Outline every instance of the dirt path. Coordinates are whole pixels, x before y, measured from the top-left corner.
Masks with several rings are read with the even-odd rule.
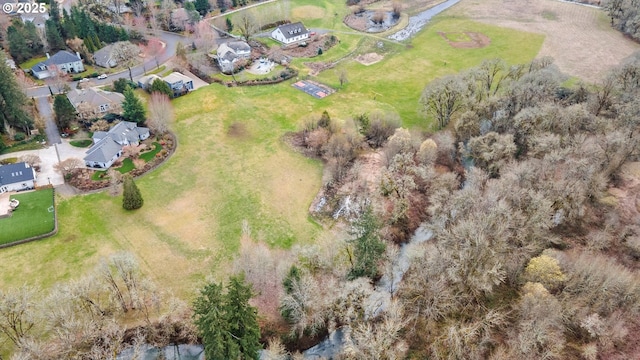
[[[474,20],[494,25],[507,27],[519,30],[540,33],[546,36],[545,40],[538,56],[552,56],[561,70],[570,75],[576,76],[590,82],[596,82],[602,79],[609,69],[634,52],[640,50],[640,45],[626,38],[620,33],[610,27],[606,13],[602,10],[554,0],[531,0],[527,1],[515,0],[463,0],[449,11],[454,14],[464,15]]]

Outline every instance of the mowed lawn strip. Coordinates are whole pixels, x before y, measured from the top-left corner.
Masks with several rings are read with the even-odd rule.
[[[147,162],[151,161],[155,156],[157,154],[162,150],[162,145],[157,142],[154,142],[153,145],[154,145],[154,149],[139,155],[139,158]]]
[[[54,229],[53,192],[52,188],[43,190],[15,194],[11,195],[12,199],[16,199],[20,202],[19,206],[13,213],[11,217],[0,219],[0,244],[4,244],[48,233]]]
[[[252,238],[275,247],[287,248],[297,243],[310,243],[321,237],[324,230],[308,218],[308,208],[322,185],[322,163],[305,157],[291,150],[281,139],[285,132],[298,130],[304,118],[327,110],[335,122],[347,122],[353,115],[378,109],[400,113],[405,126],[425,129],[429,126],[418,113],[418,99],[424,86],[436,77],[479,64],[483,58],[504,57],[511,63],[528,61],[535,56],[542,37],[451,18],[443,18],[436,21],[412,41],[412,47],[397,46],[391,51],[395,54],[368,68],[354,61],[343,61],[338,68],[322,72],[318,81],[339,88],[337,72],[344,66],[348,73],[349,83],[335,94],[319,100],[293,88],[291,84],[295,79],[277,85],[229,88],[213,84],[174,100],[176,120],[171,126],[178,138],[179,145],[175,154],[159,168],[136,180],[145,202],[141,210],[123,211],[121,196],[112,197],[106,193],[93,194],[62,199],[59,205],[60,232],[52,238],[0,252],[0,286],[15,286],[27,281],[49,286],[58,281],[87,273],[104,257],[121,250],[131,251],[136,255],[145,270],[162,288],[188,300],[206,276],[223,274],[230,266],[224,266],[237,252],[242,231],[249,231]],[[482,49],[453,49],[435,31],[482,31],[493,40],[489,48]],[[343,54],[371,45],[351,35],[341,38],[344,43],[337,50]],[[440,65],[443,58],[448,60],[448,66]]]

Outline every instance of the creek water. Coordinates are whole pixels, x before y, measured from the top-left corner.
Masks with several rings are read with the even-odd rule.
[[[134,348],[128,348],[121,352],[116,358],[116,360],[167,360],[204,360],[204,347],[201,345],[188,345],[184,344],[178,345],[172,345],[161,348],[150,346],[152,345],[144,344],[140,346],[139,353],[141,356],[137,354]]]
[[[445,10],[458,3],[461,0],[449,0],[440,4],[409,18],[409,23],[405,28],[389,36],[388,38],[399,41],[403,41],[408,39],[418,33],[429,22],[432,17],[437,15]]]
[[[386,310],[396,292],[403,277],[408,270],[410,265],[410,252],[411,247],[425,242],[432,238],[433,233],[424,226],[420,226],[414,233],[409,242],[402,245],[395,260],[392,263],[391,271],[380,279],[376,285],[373,293],[367,301],[368,306],[366,312],[366,317],[374,317]],[[341,353],[344,348],[350,328],[346,326],[340,328],[328,335],[325,339],[315,346],[303,352],[304,359],[314,360],[319,359],[330,359],[335,357]]]

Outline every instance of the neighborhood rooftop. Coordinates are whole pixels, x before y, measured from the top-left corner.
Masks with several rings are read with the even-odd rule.
[[[302,34],[306,34],[308,31],[301,22],[298,22],[294,23],[282,25],[278,27],[282,33],[286,38],[290,38],[302,35]]]
[[[0,166],[0,186],[14,183],[19,182],[29,181],[34,179],[33,172],[27,163],[23,162],[19,162],[21,163],[9,164]]]

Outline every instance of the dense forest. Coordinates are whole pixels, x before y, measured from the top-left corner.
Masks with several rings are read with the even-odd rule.
[[[549,58],[538,59],[527,65],[508,66],[499,60],[488,60],[476,69],[436,80],[426,87],[420,100],[426,114],[444,129],[428,136],[398,128],[392,114],[359,115],[351,128],[327,127],[326,115],[306,125],[302,133],[308,153],[325,157],[331,176],[326,177],[325,195],[335,194],[327,216],[343,209],[347,196],[354,214],[354,239],[328,246],[348,249],[345,253],[318,248],[303,252],[285,281],[299,284],[287,287],[280,307],[296,336],[310,335],[347,324],[351,332],[343,357],[351,359],[376,358],[494,359],[635,358],[640,354],[637,341],[640,283],[637,271],[640,240],[637,212],[620,206],[620,200],[608,193],[609,188],[626,186],[624,173],[629,161],[638,161],[640,108],[640,53],[617,67],[604,82],[593,87],[578,83],[570,87]],[[405,245],[410,266],[402,281],[387,288],[392,302],[371,304],[389,277],[400,250],[394,243],[404,243],[420,224],[432,235],[428,241]],[[382,165],[373,187],[367,185],[371,151],[380,155]],[[376,135],[393,133],[380,149]],[[366,220],[372,207],[377,223]],[[375,251],[379,238],[387,247]],[[367,281],[353,280],[362,275]]]

